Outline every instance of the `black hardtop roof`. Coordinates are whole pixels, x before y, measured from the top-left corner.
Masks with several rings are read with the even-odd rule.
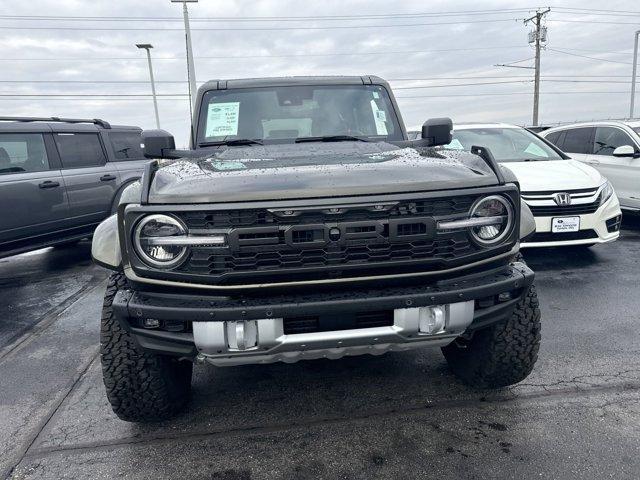
[[[281,86],[323,85],[361,85],[374,84],[388,86],[387,82],[381,78],[376,76],[292,76],[290,77],[272,77],[219,80],[211,80],[202,85],[198,92],[200,96],[204,91],[215,90],[219,90],[235,88],[249,88],[258,87]]]

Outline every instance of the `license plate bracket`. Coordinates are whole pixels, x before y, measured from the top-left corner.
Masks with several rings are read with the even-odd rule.
[[[569,217],[552,217],[552,233],[563,233],[578,232],[580,229],[580,216],[571,216]]]

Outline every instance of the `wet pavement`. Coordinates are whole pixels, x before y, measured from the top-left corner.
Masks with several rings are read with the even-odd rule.
[[[106,273],[89,262],[89,245],[66,250],[47,250],[0,261],[0,478],[120,478],[242,479],[503,478],[639,478],[640,468],[640,218],[629,218],[618,242],[589,249],[552,249],[527,251],[524,256],[536,272],[543,317],[543,339],[538,364],[529,378],[517,386],[493,392],[465,388],[450,373],[438,349],[351,358],[268,365],[219,368],[196,366],[192,401],[185,413],[170,421],[149,425],[123,423],[112,414],[104,395],[98,353],[99,314]]]

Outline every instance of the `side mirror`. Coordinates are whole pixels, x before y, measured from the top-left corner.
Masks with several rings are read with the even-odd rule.
[[[613,156],[618,157],[634,157],[636,156],[636,152],[634,147],[630,145],[624,145],[617,147],[612,153]]]
[[[421,134],[422,139],[427,141],[428,146],[433,146],[446,145],[452,142],[453,121],[449,118],[434,118],[428,120],[423,124]]]
[[[143,130],[141,136],[141,140],[143,144],[143,150],[145,158],[174,158],[170,156],[170,151],[175,150],[175,141],[173,136],[169,132],[162,130]]]

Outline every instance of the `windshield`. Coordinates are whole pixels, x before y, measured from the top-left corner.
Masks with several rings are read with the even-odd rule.
[[[403,140],[401,129],[388,93],[384,87],[375,85],[336,85],[332,86],[294,86],[250,88],[208,91],[204,94],[198,128],[198,145],[214,142],[241,140],[256,140],[260,142],[293,143],[299,138],[349,136],[374,141]]]
[[[452,142],[443,147],[447,149],[462,150],[470,150],[472,146],[486,147],[490,150],[498,162],[513,162],[537,160],[562,160],[561,156],[535,135],[525,129],[519,128],[475,128],[471,129],[454,130]]]

